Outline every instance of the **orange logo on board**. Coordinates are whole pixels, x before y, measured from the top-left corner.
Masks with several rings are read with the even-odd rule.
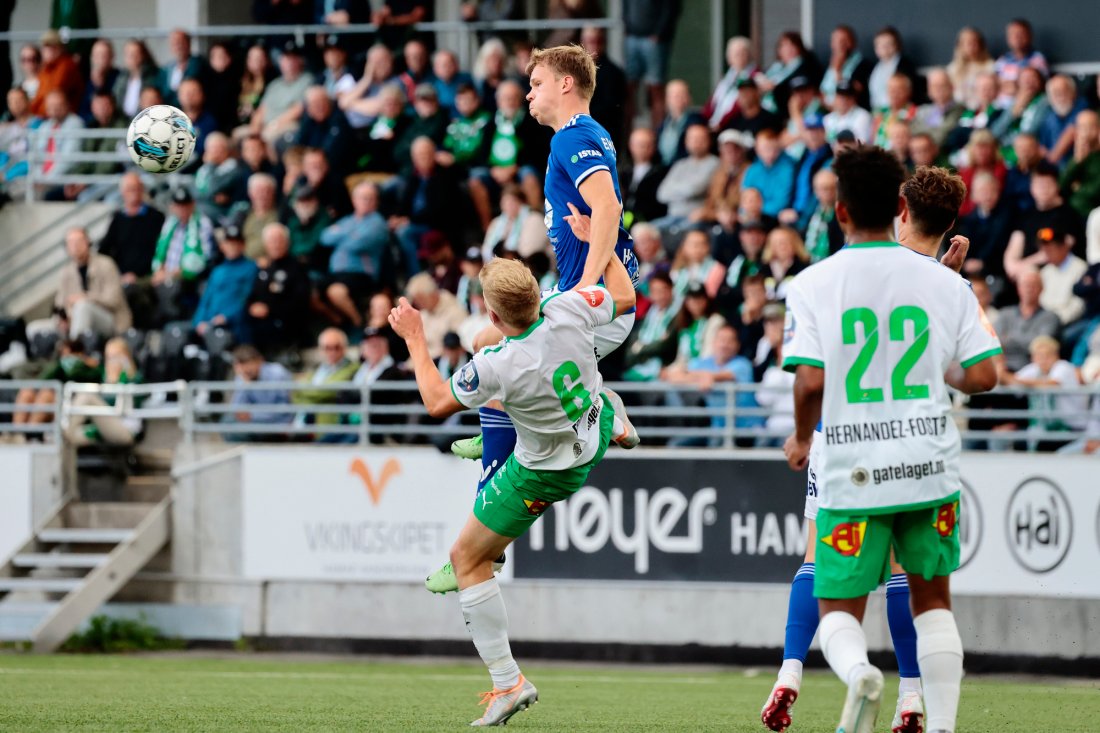
[[[866,529],[867,521],[855,523],[843,523],[836,526],[829,535],[821,538],[822,542],[831,547],[840,554],[847,557],[854,556],[859,557]]]
[[[585,290],[582,294],[585,299],[591,307],[595,308],[600,306],[604,300],[604,290]]]
[[[349,472],[355,475],[363,482],[371,501],[372,505],[378,505],[387,484],[402,471],[400,464],[395,458],[388,458],[383,464],[377,479],[372,475],[371,470],[361,458],[355,458],[350,465]]]
[[[948,537],[953,533],[957,525],[959,502],[945,504],[938,508],[933,525],[942,537]]]

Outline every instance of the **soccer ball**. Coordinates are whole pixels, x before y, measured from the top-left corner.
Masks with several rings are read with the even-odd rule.
[[[145,171],[152,173],[168,173],[177,170],[190,159],[196,145],[196,134],[189,117],[178,108],[168,105],[155,105],[141,111],[132,119],[127,132],[127,149],[132,160]]]

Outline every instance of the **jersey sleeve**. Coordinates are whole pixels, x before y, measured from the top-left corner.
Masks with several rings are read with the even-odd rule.
[[[786,300],[786,311],[784,329],[784,338],[782,350],[783,358],[783,369],[793,373],[798,365],[804,365],[825,368],[825,357],[822,349],[814,310],[811,302],[806,298],[802,285],[804,281],[800,282],[801,278],[796,277],[789,287]]]
[[[450,387],[454,398],[466,408],[480,408],[495,399],[502,399],[497,367],[492,355],[500,353],[499,349],[491,348],[475,354],[471,360],[451,376]]]
[[[553,153],[558,162],[578,189],[583,181],[596,172],[602,170],[611,172],[611,159],[605,150],[603,142],[595,134],[580,128],[567,128],[554,137]]]
[[[565,313],[568,317],[580,319],[588,328],[594,328],[611,323],[617,315],[613,298],[603,286],[595,285],[583,289],[556,293],[543,301],[542,309],[544,313]]]
[[[981,308],[976,297],[968,287],[962,285],[960,322],[960,329],[956,348],[955,359],[965,369],[986,359],[1002,353],[1001,345],[992,325]]]

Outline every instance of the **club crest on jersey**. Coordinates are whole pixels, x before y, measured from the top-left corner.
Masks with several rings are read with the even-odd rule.
[[[859,557],[866,529],[867,521],[862,522],[855,522],[843,523],[836,526],[829,535],[821,538],[822,542],[831,547],[844,557]]]
[[[959,502],[953,502],[941,506],[937,510],[933,525],[941,537],[948,537],[952,535],[957,525],[958,517]]]
[[[474,363],[471,361],[466,364],[459,373],[457,381],[459,389],[467,393],[471,393],[476,392],[479,384],[479,377]]]
[[[599,307],[604,302],[604,294],[603,290],[596,289],[580,291],[583,297],[590,307],[595,308]]]
[[[527,509],[527,514],[534,516],[540,516],[551,504],[551,502],[539,499],[533,500],[524,499],[523,501]]]

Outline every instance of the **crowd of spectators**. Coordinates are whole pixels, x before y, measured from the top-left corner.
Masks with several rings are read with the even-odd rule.
[[[153,331],[184,323],[189,344],[204,345],[210,330],[229,332],[237,380],[284,379],[274,361],[300,369],[302,351],[317,348],[319,366],[304,377],[313,384],[403,378],[402,346],[385,325],[386,305],[404,294],[424,311],[432,353],[446,373],[460,367],[486,317],[477,278],[481,263],[494,256],[523,259],[546,284],[554,283],[552,250],[541,223],[542,181],[551,133],[527,113],[524,67],[532,46],[528,38],[485,36],[471,70],[414,25],[431,17],[431,2],[383,2],[373,17],[354,1],[316,18],[313,3],[254,2],[257,22],[328,22],[335,32],[302,46],[285,37],[276,44],[214,41],[200,57],[186,31],[171,33],[169,63],[158,68],[141,40],[128,41],[117,69],[111,42],[97,41],[78,59],[53,30],[20,51],[25,76],[7,95],[8,115],[0,130],[3,179],[11,184],[27,173],[18,153],[34,128],[115,127],[143,106],[161,101],[180,105],[200,132],[192,185],[173,190],[166,214],[149,203],[135,174],[120,177],[120,206],[96,252],[84,232],[72,233],[54,318],[30,329],[62,328],[69,348],[88,331],[110,339],[130,324]],[[642,276],[636,328],[616,359],[605,363],[606,378],[673,384],[660,400],[709,406],[707,421],[724,425],[722,382],[768,386],[771,393],[737,392],[734,408],[770,407],[773,415],[742,414],[736,426],[781,431],[790,427],[789,379],[778,369],[785,289],[797,272],[841,249],[832,158],[844,146],[876,143],[892,151],[907,168],[938,164],[958,170],[969,189],[955,229],[972,241],[962,273],[973,283],[1006,349],[1001,382],[1035,388],[1078,384],[1100,371],[1100,83],[1054,73],[1025,19],[1010,20],[1002,43],[971,27],[959,30],[953,58],[922,73],[908,56],[899,30],[883,27],[866,57],[852,28],[838,26],[820,56],[795,32],[782,33],[770,58],[757,58],[749,38],[730,38],[726,50],[727,69],[703,104],[697,104],[686,81],[667,78],[679,3],[624,0],[625,59],[609,56],[604,31],[593,27],[544,42],[580,41],[601,65],[593,113],[618,143],[624,219],[634,238]],[[552,2],[554,17],[591,18],[601,14],[598,3]],[[339,34],[339,24],[368,20],[383,25],[375,39]],[[489,18],[510,3],[464,3],[463,18]],[[43,180],[63,169],[52,157],[60,144],[44,134]],[[84,194],[78,186],[47,186],[46,197],[72,200]],[[993,394],[976,406],[1011,406],[1012,398]],[[1056,423],[1078,432],[1086,426],[1082,419]],[[995,422],[991,429],[1024,429],[1026,425]]]

